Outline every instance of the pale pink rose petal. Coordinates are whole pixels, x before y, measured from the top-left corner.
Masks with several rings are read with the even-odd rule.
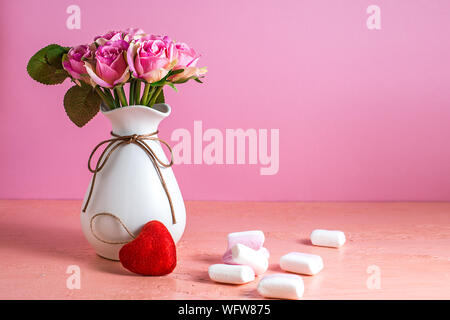
[[[167,75],[168,71],[169,70],[163,69],[155,69],[157,70],[153,70],[147,73],[142,75],[141,77],[145,80],[150,83],[156,82],[160,80]]]
[[[199,59],[199,57],[196,58],[192,60],[192,61],[187,64],[187,67],[195,67]]]
[[[127,62],[130,69],[133,74],[134,77],[137,77],[137,73],[135,68],[134,61],[135,59],[138,46],[137,45],[132,43],[129,47],[127,51]]]
[[[111,69],[115,70],[118,74],[121,74],[123,70],[124,70],[127,68],[127,64],[124,58],[123,54],[122,54],[118,56],[114,62],[110,65]]]
[[[129,71],[129,67],[126,67],[125,71],[124,72],[121,77],[114,82],[114,85],[118,85],[119,84],[124,83],[129,80],[130,75]]]
[[[144,74],[145,72],[143,67],[141,63],[141,60],[138,54],[137,54],[134,61],[135,61],[135,62],[134,66],[137,74],[140,75]]]
[[[96,68],[96,72],[98,76],[102,78],[105,81],[111,84],[113,84],[116,79],[120,76],[117,71],[113,69],[109,66],[106,64],[102,64],[104,63],[97,62]]]
[[[164,68],[168,65],[169,61],[167,58],[154,57],[148,56],[150,57],[137,57],[139,58],[139,62],[143,69],[143,71],[146,70],[153,70],[157,69]]]
[[[94,84],[96,84],[100,86],[108,88],[112,88],[113,86],[102,79],[96,74],[91,65],[87,62],[85,62],[85,64],[86,70],[92,81],[93,81],[92,85],[95,86]]]
[[[81,75],[73,69],[71,63],[68,61],[63,61],[63,66],[66,71],[70,73],[69,74],[74,78],[77,79],[81,79]]]
[[[188,67],[184,69],[184,71],[171,77],[170,76],[170,80],[174,82],[187,79],[193,77],[198,77],[202,75],[206,74],[207,71],[205,67],[200,68],[194,67]]]

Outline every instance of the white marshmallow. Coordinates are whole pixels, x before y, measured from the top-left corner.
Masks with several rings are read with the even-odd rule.
[[[264,297],[270,298],[289,299],[298,299],[302,297],[304,292],[304,285],[303,280],[300,276],[296,275],[286,274],[273,274],[264,277],[259,283],[257,289],[258,293]]]
[[[238,264],[232,258],[232,254],[231,249],[230,249],[226,251],[222,258],[224,263],[227,264]],[[262,247],[256,251],[260,253],[267,259],[271,258],[270,257],[270,254],[268,250],[264,247]]]
[[[268,260],[262,253],[252,249],[244,245],[238,243],[232,247],[231,252],[232,250],[232,258],[234,262],[243,265],[248,265],[254,270],[255,274],[259,275],[265,272],[268,268]]]
[[[317,255],[304,253],[295,252],[291,252],[281,257],[280,262],[280,266],[283,270],[295,273],[310,275],[314,275],[320,272],[323,268],[323,261],[321,257]]]
[[[271,258],[270,257],[270,253],[267,248],[263,247],[262,247],[257,251],[259,252],[267,259]]]
[[[242,284],[250,282],[255,279],[255,275],[253,270],[251,267],[243,265],[214,264],[209,267],[208,272],[210,279],[217,282],[235,284]]]
[[[325,230],[315,229],[311,234],[310,238],[313,245],[329,247],[336,247],[336,248],[340,247],[345,243],[346,239],[345,234],[341,231],[337,231]]]

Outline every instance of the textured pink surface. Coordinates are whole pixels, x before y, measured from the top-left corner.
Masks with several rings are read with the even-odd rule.
[[[67,45],[84,43],[108,29],[138,26],[155,33],[166,33],[176,39],[186,41],[203,54],[200,64],[208,66],[209,72],[204,85],[187,84],[177,93],[167,90],[167,97],[174,113],[161,126],[161,136],[169,140],[171,132],[179,127],[193,132],[193,120],[202,120],[204,128],[217,128],[224,133],[227,128],[280,129],[280,167],[277,175],[260,176],[259,165],[177,165],[175,171],[186,199],[199,200],[325,200],[348,201],[407,200],[450,200],[450,148],[445,148],[450,138],[450,89],[450,44],[448,37],[450,26],[450,2],[443,0],[428,1],[422,0],[375,1],[381,9],[381,30],[368,30],[366,9],[374,1],[275,1],[271,0],[239,1],[175,0],[170,2],[135,0],[132,6],[126,1],[80,0],[75,2],[81,9],[81,30],[68,30],[66,25],[68,1],[0,1],[0,17],[4,25],[0,37],[5,49],[1,51],[0,68],[2,72],[0,119],[0,178],[0,198],[65,198],[80,199],[84,194],[90,176],[86,164],[89,153],[95,144],[108,137],[109,125],[101,115],[80,130],[69,122],[62,106],[63,95],[70,85],[46,88],[28,78],[25,69],[28,58],[40,48],[51,42]]]
[[[281,272],[278,263],[281,256],[291,251],[319,254],[324,259],[324,268],[317,276],[304,276],[305,288],[304,299],[450,299],[450,203],[246,203],[224,202],[187,202],[188,219],[185,235],[177,246],[178,263],[173,273],[163,277],[143,277],[132,274],[121,267],[120,263],[103,259],[97,256],[83,237],[79,221],[80,201],[0,201],[0,299],[37,298],[52,299],[260,299],[255,289],[259,280],[240,286],[215,284],[209,279],[207,273],[208,265],[221,262],[221,256],[227,246],[226,236],[229,232],[260,229],[266,234],[265,245],[271,253],[269,269],[266,274]],[[307,239],[314,228],[340,229],[346,233],[347,243],[340,249],[313,247]],[[78,265],[81,270],[81,289],[68,290],[66,286],[68,265]],[[367,268],[374,265],[380,268],[381,289],[368,289],[366,283],[369,276]]]

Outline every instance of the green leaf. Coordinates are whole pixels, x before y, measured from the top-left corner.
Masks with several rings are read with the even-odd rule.
[[[164,94],[163,89],[162,89],[155,102],[155,104],[161,103],[165,103],[165,98]]]
[[[164,78],[156,82],[151,83],[150,85],[153,87],[158,87],[164,85],[166,81],[165,76]]]
[[[184,79],[182,79],[178,81],[172,82],[172,83],[176,84],[180,84],[185,83],[190,79],[188,78]]]
[[[79,127],[83,127],[87,123],[97,114],[100,108],[101,100],[100,96],[95,92],[93,88],[87,85],[83,84],[82,86],[74,86],[69,89],[66,93],[64,97],[64,106],[65,110],[71,121]]]
[[[48,64],[58,69],[63,69],[62,60],[63,56],[66,55],[67,57],[67,54],[70,48],[63,47],[56,45],[51,49],[47,50],[46,57]]]
[[[178,90],[173,83],[169,82],[166,82],[167,85],[171,87],[171,88],[177,92],[178,92]]]
[[[157,82],[151,83],[151,86],[157,87],[162,86],[168,83],[166,83],[167,78],[173,75],[178,74],[184,71],[184,69],[178,69],[176,70],[171,70],[165,77],[158,81]]]
[[[56,44],[52,44],[43,48],[30,58],[27,67],[28,74],[35,80],[43,84],[52,85],[62,83],[69,75],[62,65],[63,55],[69,51],[69,48],[60,46]]]
[[[177,69],[175,70],[171,70],[166,77],[167,78],[173,75],[175,75],[183,72],[185,70],[183,69]]]
[[[192,79],[196,81],[196,82],[203,83],[200,79],[201,78],[195,77],[197,76],[193,76],[188,78],[182,79],[171,83],[178,84],[180,84],[185,83],[190,80]]]

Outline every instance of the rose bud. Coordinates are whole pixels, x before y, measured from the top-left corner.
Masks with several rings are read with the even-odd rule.
[[[95,45],[80,45],[70,49],[68,53],[64,56],[62,64],[64,69],[76,80],[82,80],[85,82],[90,83],[84,63],[84,59],[85,60],[93,59],[94,54],[93,53],[95,49]]]

